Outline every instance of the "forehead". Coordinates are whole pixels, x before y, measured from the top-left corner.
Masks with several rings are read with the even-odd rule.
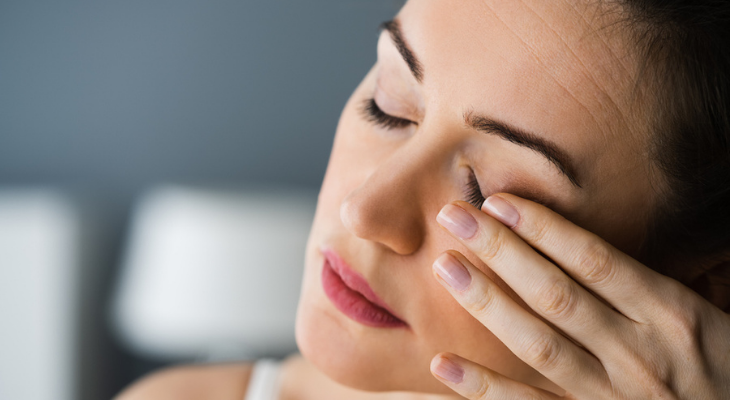
[[[591,171],[605,162],[616,162],[617,156],[626,165],[642,160],[647,137],[641,123],[641,112],[637,112],[634,83],[638,67],[627,37],[618,23],[621,12],[583,1],[559,0],[549,1],[453,0],[411,0],[404,8],[399,16],[407,39],[424,66],[424,90],[435,107],[452,108],[455,115],[472,109],[528,130],[543,134],[572,154],[586,177],[591,178]]]

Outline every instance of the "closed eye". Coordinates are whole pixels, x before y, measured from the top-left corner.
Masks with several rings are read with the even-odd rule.
[[[373,98],[369,98],[365,100],[361,109],[364,118],[375,125],[388,130],[405,128],[416,123],[406,119],[393,116],[384,112],[377,104]]]

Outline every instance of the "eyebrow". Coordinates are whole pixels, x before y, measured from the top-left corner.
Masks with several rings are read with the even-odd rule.
[[[542,137],[488,117],[476,115],[472,112],[468,112],[464,114],[464,121],[469,127],[483,133],[495,135],[510,142],[530,149],[542,155],[560,171],[560,173],[567,177],[574,186],[582,188],[576,177],[574,165],[567,153],[561,150],[558,146]]]
[[[530,149],[542,155],[552,164],[576,187],[582,188],[576,177],[574,165],[567,153],[561,150],[558,146],[542,137],[488,117],[476,115],[472,112],[464,113],[464,122],[470,127],[480,132],[495,135],[510,142]],[[380,28],[388,32],[397,49],[408,66],[412,74],[420,84],[423,80],[423,68],[420,62],[406,42],[398,18],[381,23]]]
[[[423,79],[423,68],[419,60],[415,56],[415,55],[408,45],[403,36],[399,21],[396,19],[384,22],[380,25],[380,29],[388,31],[397,49],[407,64],[412,74],[419,83],[422,83]]]

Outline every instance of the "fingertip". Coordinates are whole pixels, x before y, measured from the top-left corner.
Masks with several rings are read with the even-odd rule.
[[[433,264],[434,273],[439,277],[441,281],[457,291],[464,291],[469,287],[472,281],[472,277],[468,270],[459,259],[448,253],[443,253]]]
[[[446,353],[441,352],[441,353],[436,354],[432,359],[430,363],[430,370],[432,374],[435,374],[434,370],[435,372],[436,367],[440,361],[441,357],[442,359]]]
[[[464,378],[465,372],[464,368],[449,357],[448,358],[449,353],[439,353],[431,360],[430,369],[431,373],[437,378],[453,384],[457,384],[462,382]]]
[[[500,195],[496,195],[489,196],[482,205],[482,211],[493,217],[501,222],[505,225],[511,228],[517,225],[520,219],[520,214],[515,205]]]

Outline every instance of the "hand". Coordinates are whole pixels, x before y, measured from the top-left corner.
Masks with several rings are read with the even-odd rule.
[[[566,391],[565,399],[730,399],[730,316],[681,284],[646,267],[594,235],[578,227],[545,207],[509,194],[499,194],[489,198],[481,211],[463,201],[444,206],[437,220],[507,283],[541,319],[524,309],[462,255],[452,250],[444,254],[434,263],[434,274],[457,301],[506,345],[515,355]],[[458,393],[470,399],[559,399],[558,395],[515,381],[453,354],[441,353],[432,360],[431,371],[441,381]]]

